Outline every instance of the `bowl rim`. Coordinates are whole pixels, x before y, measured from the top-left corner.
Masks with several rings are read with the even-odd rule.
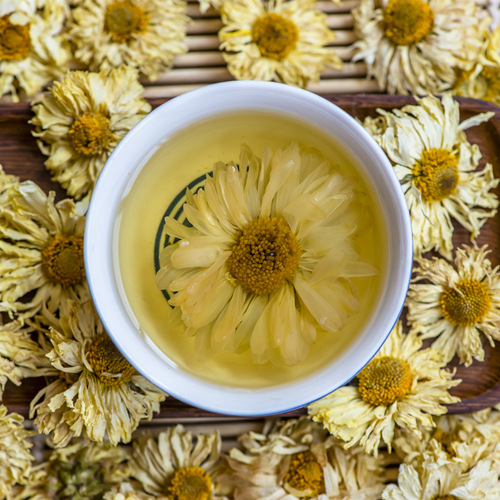
[[[329,100],[306,90],[274,82],[233,81],[214,84],[199,88],[168,100],[143,118],[120,142],[108,159],[96,183],[87,211],[84,241],[84,261],[89,288],[97,312],[108,334],[124,357],[146,378],[170,395],[190,405],[215,413],[239,416],[261,416],[288,412],[307,405],[344,385],[356,376],[376,354],[392,330],[400,315],[409,285],[413,260],[413,247],[410,216],[400,184],[386,155],[360,123]],[[113,260],[113,236],[119,205],[124,195],[124,190],[117,189],[117,182],[123,187],[130,184],[130,176],[137,175],[149,153],[147,146],[137,148],[135,140],[140,137],[151,143],[163,133],[160,126],[171,123],[180,112],[189,110],[187,121],[200,118],[205,110],[200,104],[226,101],[236,97],[245,101],[244,109],[255,99],[263,99],[271,106],[297,105],[310,107],[343,124],[347,133],[355,134],[359,141],[359,150],[355,154],[370,154],[373,162],[378,166],[381,186],[386,185],[395,213],[385,214],[393,217],[398,229],[387,228],[400,236],[398,248],[392,249],[398,262],[394,269],[398,273],[396,286],[391,290],[384,289],[384,293],[390,293],[390,305],[375,317],[384,325],[383,332],[373,339],[368,350],[360,344],[360,335],[340,358],[351,352],[359,356],[359,363],[337,362],[289,384],[274,385],[269,388],[252,389],[218,385],[198,378],[180,369],[159,350],[152,341],[144,337],[127,313],[116,287],[117,262]],[[130,162],[130,171],[125,172],[121,163],[123,158]],[[341,374],[332,372],[334,364],[345,371]],[[363,330],[369,328],[376,321],[369,321]],[[137,163],[142,153],[142,165]],[[330,377],[326,383],[322,377]]]

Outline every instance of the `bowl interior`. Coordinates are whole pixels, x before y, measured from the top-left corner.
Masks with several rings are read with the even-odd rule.
[[[412,258],[411,227],[406,203],[398,181],[386,157],[362,126],[344,112],[326,100],[309,92],[280,84],[264,82],[228,82],[202,88],[171,100],[148,115],[122,140],[109,159],[96,184],[87,216],[84,253],[86,270],[90,288],[99,315],[107,331],[124,356],[147,378],[173,396],[189,404],[214,412],[248,416],[278,413],[306,405],[348,382],[365,366],[381,346],[397,320],[405,299],[411,272]],[[213,116],[240,110],[274,112],[299,118],[330,134],[348,150],[364,168],[368,178],[381,204],[387,229],[388,249],[386,277],[377,304],[355,341],[331,364],[293,383],[253,389],[223,386],[198,378],[184,371],[143,334],[131,311],[121,286],[117,254],[117,231],[121,204],[147,160],[159,147],[179,130]]]

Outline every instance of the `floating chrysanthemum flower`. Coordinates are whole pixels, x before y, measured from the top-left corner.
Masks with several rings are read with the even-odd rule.
[[[342,387],[329,395],[309,405],[308,411],[313,420],[320,422],[335,436],[346,442],[346,448],[360,443],[368,453],[377,453],[382,440],[391,449],[394,433],[396,427],[420,434],[420,427],[431,428],[435,425],[432,417],[446,412],[445,404],[458,402],[459,398],[451,396],[447,390],[459,384],[461,380],[452,380],[452,373],[444,368],[445,363],[440,353],[433,348],[421,349],[422,341],[415,333],[403,334],[402,325],[399,321],[374,359],[357,375],[357,385]]]
[[[393,484],[387,486],[382,495],[382,500],[485,500],[500,500],[500,488],[498,488],[498,473],[493,469],[490,460],[481,460],[475,467],[464,473],[459,464],[442,460],[434,461],[430,460],[425,462],[418,468],[403,463],[400,467],[397,485]]]
[[[494,340],[500,340],[500,271],[498,267],[493,267],[487,256],[489,252],[487,245],[481,248],[464,246],[456,250],[454,266],[441,258],[419,259],[407,298],[408,314],[409,323],[420,330],[422,338],[436,338],[432,345],[442,353],[447,363],[457,354],[461,362],[467,366],[471,364],[473,359],[484,360],[484,349],[482,343],[482,334],[494,347]]]
[[[227,0],[221,9],[222,20],[224,25],[219,32],[220,46],[231,74],[238,79],[261,80],[275,80],[296,86],[305,87],[309,81],[316,82],[328,66],[340,68],[343,64],[333,48],[327,46],[334,38],[333,32],[327,27],[325,14],[316,9],[316,0],[272,0],[266,3],[259,0]]]
[[[52,440],[56,446],[65,446],[73,436],[85,435],[93,441],[102,442],[105,437],[113,444],[130,441],[132,433],[143,419],[151,419],[154,411],[159,411],[159,405],[166,395],[138,373],[120,353],[105,331],[90,301],[81,304],[68,301],[57,319],[47,312],[49,328],[46,334],[54,348],[46,355],[60,376],[37,395],[31,405],[31,417],[37,415],[35,422],[40,432],[48,434],[52,432]]]
[[[65,20],[67,8],[63,0],[45,0],[41,2],[36,2],[24,0],[1,0],[0,9],[0,95],[11,94],[14,100],[18,99],[19,92],[23,92],[27,96],[32,96],[41,90],[44,85],[63,75],[67,67],[70,56],[69,51],[64,47],[61,33]]]
[[[455,85],[454,92],[458,95],[487,100],[500,107],[500,27],[498,27],[493,34],[487,33],[483,51],[482,51],[474,68],[469,71],[462,71],[459,76]]]
[[[31,469],[25,485],[16,492],[15,500],[29,499],[34,500],[67,500],[74,499],[83,500],[102,499],[104,494],[119,486],[128,476],[126,465],[127,454],[124,448],[119,446],[114,446],[109,443],[102,444],[89,442],[82,440],[75,441],[66,447],[50,451],[44,461]]]
[[[356,181],[335,171],[323,157],[304,153],[295,143],[276,151],[266,148],[261,159],[243,146],[238,164],[217,162],[214,167],[213,176],[207,178],[205,186],[194,194],[188,192],[184,211],[192,227],[187,227],[170,217],[165,220],[166,233],[181,240],[166,246],[160,256],[161,267],[157,274],[157,285],[171,294],[170,304],[181,311],[187,335],[195,335],[195,350],[203,355],[210,350],[242,350],[250,348],[256,362],[281,360],[292,366],[307,357],[310,344],[315,342],[317,333],[337,332],[343,328],[348,316],[360,307],[353,278],[377,274],[374,266],[362,260],[355,248],[353,238],[358,232],[366,206]]]
[[[14,484],[26,482],[32,464],[33,456],[29,453],[33,444],[27,439],[36,433],[25,429],[22,416],[15,413],[8,413],[7,409],[4,405],[0,405],[0,498],[11,499],[11,489]]]
[[[226,497],[218,492],[217,478],[221,470],[221,440],[218,431],[198,434],[195,439],[190,431],[186,431],[180,424],[161,432],[156,439],[145,433],[134,440],[130,461],[131,476],[140,482],[146,491],[156,497],[161,496],[162,498],[207,500]]]
[[[0,222],[0,300],[10,303],[23,317],[34,316],[44,305],[52,312],[56,312],[62,301],[71,298],[77,300],[86,300],[90,297],[85,277],[83,258],[83,238],[85,219],[77,213],[74,201],[67,199],[54,204],[54,192],[47,196],[34,182],[26,181],[16,185],[10,190],[8,199],[2,204]],[[32,291],[32,296],[26,297]]]
[[[357,50],[353,60],[367,62],[369,75],[375,77],[380,88],[390,93],[437,94],[451,88],[455,82],[457,69],[470,70],[474,65],[479,55],[489,21],[479,16],[479,8],[476,2],[469,0],[361,0],[360,4],[353,12],[356,33],[360,40],[353,45]]]
[[[45,163],[54,181],[61,183],[71,197],[79,199],[92,191],[98,176],[107,159],[124,135],[150,111],[151,107],[141,96],[144,87],[137,81],[138,74],[135,69],[123,67],[114,70],[91,73],[84,71],[74,71],[69,73],[60,82],[55,82],[48,93],[33,101],[32,106],[35,116],[30,122],[36,127],[32,134],[37,137],[40,149],[48,158]]]
[[[1,401],[5,385],[8,380],[18,386],[24,378],[41,376],[46,374],[46,370],[40,365],[39,360],[44,354],[37,343],[31,339],[28,329],[23,328],[22,322],[16,320],[0,325],[0,399]]]
[[[232,449],[228,461],[233,473],[227,475],[227,480],[235,484],[236,488],[234,496],[235,500],[253,500],[262,499],[285,500],[297,498],[325,500],[329,499],[378,500],[384,488],[386,479],[383,456],[374,457],[365,453],[361,446],[346,451],[333,436],[329,436],[322,426],[305,417],[286,421],[278,421],[260,433],[253,432],[241,435],[239,439],[241,447]]]
[[[364,123],[365,127],[384,150],[392,162],[405,194],[412,220],[414,249],[416,256],[434,249],[450,260],[452,253],[453,219],[471,232],[471,239],[475,238],[485,222],[496,214],[499,199],[492,191],[500,181],[494,177],[492,166],[488,164],[482,169],[477,169],[481,155],[479,147],[468,142],[465,132],[468,128],[478,125],[492,117],[491,113],[478,114],[459,123],[459,105],[450,94],[444,94],[441,103],[437,97],[428,96],[418,100],[418,105],[408,105],[391,111],[379,110],[380,115],[377,119],[367,118]]]
[[[184,14],[185,8],[185,0],[88,0],[79,3],[73,11],[68,35],[75,48],[74,53],[76,58],[89,66],[93,70],[116,68],[122,65],[135,67],[151,81],[157,79],[161,72],[170,68],[176,55],[186,52],[187,48],[185,41],[186,27],[188,19]]]

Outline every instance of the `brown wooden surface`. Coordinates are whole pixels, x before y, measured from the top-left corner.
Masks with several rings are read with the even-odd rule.
[[[28,121],[31,117],[29,105],[25,103],[0,105],[0,162],[7,173],[15,174],[23,180],[30,179],[36,182],[47,191],[55,190],[59,199],[64,197],[64,191],[50,180],[50,176],[43,166],[44,156],[40,153],[35,140],[31,135]],[[500,403],[500,344],[491,349],[489,344],[485,343],[486,357],[483,363],[474,362],[470,367],[457,366],[456,377],[462,379],[462,383],[454,389],[453,393],[461,397],[463,402],[449,406],[449,413],[463,413],[479,410]],[[461,120],[481,112],[492,111],[496,114],[490,121],[467,131],[469,140],[478,145],[483,155],[481,166],[488,162],[493,164],[496,177],[500,176],[500,109],[486,102],[469,99],[459,99],[461,106]],[[375,108],[391,109],[413,102],[411,98],[404,96],[366,95],[346,95],[324,96],[360,120],[369,115],[375,116]],[[44,383],[42,379],[26,379],[19,388],[8,382],[2,402],[11,410],[27,416],[29,404],[31,400]],[[212,418],[217,415],[187,405],[172,398],[168,398],[163,404],[159,417],[177,419],[200,418]],[[476,241],[478,245],[489,244],[491,251],[490,258],[496,266],[500,263],[500,214],[484,226]],[[469,233],[457,226],[454,238],[454,244],[469,243]],[[154,108],[164,102],[164,98],[150,99]],[[305,409],[299,409],[286,415],[298,415],[305,414]]]

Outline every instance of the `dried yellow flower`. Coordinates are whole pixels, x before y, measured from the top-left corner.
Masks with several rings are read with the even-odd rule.
[[[471,70],[479,55],[489,20],[479,15],[480,9],[474,0],[361,0],[360,4],[353,10],[354,28],[359,40],[353,45],[356,50],[353,61],[366,61],[369,75],[375,77],[380,88],[390,93],[437,94],[452,88],[455,83],[457,70]]]
[[[446,258],[451,259],[453,244],[452,239],[454,227],[452,219],[472,233],[471,239],[475,238],[486,221],[497,213],[498,199],[493,190],[499,183],[499,179],[495,178],[491,164],[487,164],[484,168],[478,169],[481,154],[478,146],[468,142],[465,130],[482,123],[492,117],[491,113],[482,113],[460,122],[459,105],[448,92],[440,100],[432,95],[417,100],[418,105],[408,105],[391,111],[379,110],[380,117],[365,119],[364,125],[391,160],[406,197],[412,222],[414,251],[416,256],[431,250],[436,250]]]
[[[138,81],[138,72],[132,68],[122,67],[118,69],[96,73],[81,71],[70,71],[62,80],[53,84],[48,93],[32,101],[32,108],[35,115],[29,122],[34,126],[33,135],[38,138],[40,150],[48,157],[45,164],[54,181],[61,183],[71,197],[78,199],[90,194],[105,162],[124,135],[144,117],[151,110],[151,106],[142,98],[143,87]]]
[[[432,416],[441,415],[447,411],[443,404],[458,402],[459,398],[451,396],[448,391],[461,382],[452,378],[453,374],[445,369],[444,359],[436,349],[421,349],[422,341],[416,333],[405,334],[402,330],[402,323],[398,322],[388,338],[373,360],[358,374],[358,385],[342,387],[329,395],[309,405],[308,411],[313,420],[321,423],[336,437],[346,442],[346,448],[360,443],[368,453],[377,454],[382,440],[391,450],[395,428],[402,428],[420,435],[422,429],[429,429],[435,425]]]
[[[35,422],[40,432],[51,434],[52,441],[58,446],[65,446],[73,436],[83,434],[94,441],[102,442],[105,437],[113,444],[130,441],[132,432],[142,419],[151,419],[154,411],[159,411],[159,404],[167,396],[136,371],[120,353],[108,338],[91,302],[81,303],[67,302],[58,319],[46,313],[46,321],[50,326],[46,335],[53,347],[46,355],[52,365],[54,372],[60,376],[39,393],[32,402],[31,417],[36,415]]]
[[[44,85],[63,75],[68,66],[70,54],[65,45],[62,33],[68,10],[65,0],[46,0],[35,2],[24,0],[3,0],[0,10],[0,95],[10,94],[15,102],[19,97],[19,93],[23,96],[32,96],[41,91]]]
[[[473,358],[482,361],[485,355],[481,338],[483,334],[493,346],[495,340],[500,340],[500,271],[498,267],[493,267],[487,256],[489,252],[488,247],[464,246],[456,250],[453,265],[442,259],[420,259],[415,269],[415,275],[407,296],[408,320],[412,327],[419,330],[423,338],[435,338],[432,345],[440,351],[448,362],[457,354],[461,362],[468,366],[472,363]]]
[[[316,8],[315,0],[302,0],[276,1],[267,3],[257,0],[226,0],[221,8],[222,21],[224,25],[219,32],[220,46],[231,73],[236,79],[265,80],[274,80],[304,88],[308,82],[316,82],[328,66],[339,68],[343,63],[331,47],[326,47],[334,38],[333,32],[327,27],[325,15]]]
[[[74,202],[68,199],[55,203],[53,191],[47,196],[37,185],[30,181],[15,183],[4,197],[2,208],[4,216],[0,218],[0,294],[0,301],[5,301],[23,317],[31,317],[44,307],[53,312],[57,311],[61,303],[69,298],[76,300],[86,300],[90,297],[83,267],[83,237],[85,218],[77,213]],[[26,297],[32,291],[33,296]],[[0,172],[0,177],[6,175]]]
[[[188,18],[184,15],[185,0],[87,0],[78,4],[73,11],[68,36],[75,48],[74,53],[77,59],[89,66],[92,71],[107,70],[124,65],[136,68],[150,80],[156,80],[162,72],[170,69],[176,56],[187,51],[185,39]]]

